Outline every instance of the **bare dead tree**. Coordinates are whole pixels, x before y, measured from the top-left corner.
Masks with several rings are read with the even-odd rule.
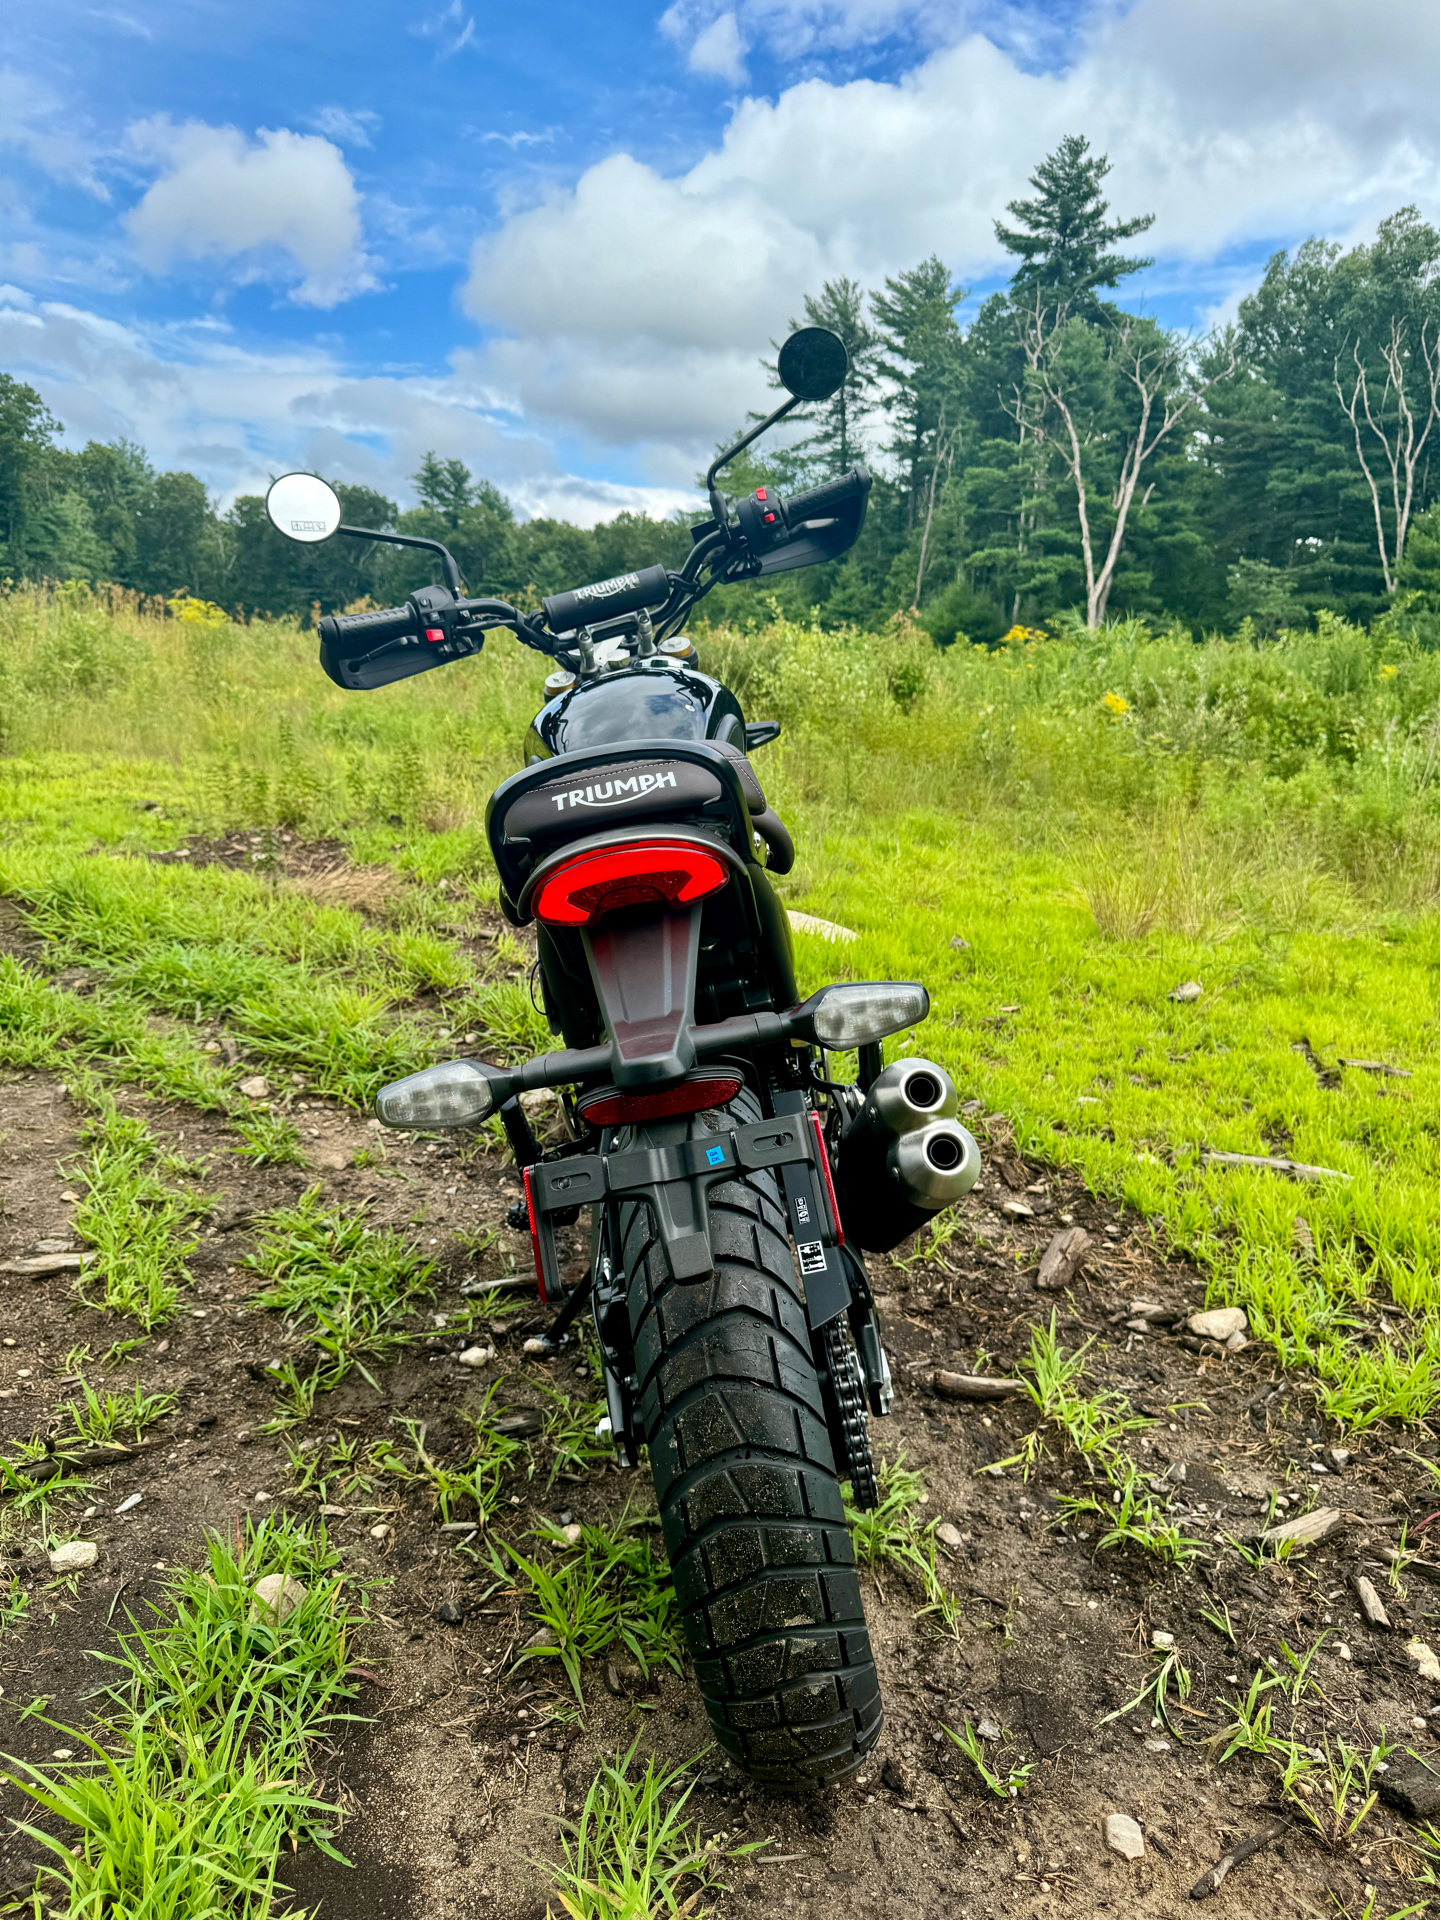
[[[1424,396],[1408,392],[1408,361],[1405,322],[1392,316],[1389,341],[1380,351],[1386,371],[1381,395],[1373,411],[1370,382],[1359,339],[1352,344],[1356,372],[1348,400],[1341,380],[1339,355],[1332,375],[1339,403],[1352,424],[1356,456],[1370,491],[1384,583],[1387,594],[1395,594],[1413,507],[1416,471],[1425,455],[1433,427],[1441,410],[1441,368],[1438,364],[1438,334],[1422,321],[1419,355],[1426,374],[1428,391]],[[1371,467],[1361,430],[1362,420],[1379,444],[1381,462],[1389,473],[1392,533],[1389,550],[1382,501],[1384,478]],[[1424,398],[1427,409],[1424,425],[1418,429],[1418,409]],[[1388,427],[1387,416],[1394,404],[1394,423]]]
[[[1112,517],[1109,536],[1092,526],[1092,498],[1086,472],[1087,451],[1113,436],[1105,421],[1089,419],[1062,363],[1063,338],[1069,318],[1064,306],[1047,312],[1038,294],[1035,310],[1021,322],[1021,340],[1030,377],[1030,394],[1019,389],[1009,409],[1023,429],[1055,448],[1075,492],[1087,596],[1086,626],[1094,630],[1104,619],[1143,470],[1161,443],[1199,409],[1209,389],[1235,371],[1235,353],[1209,377],[1200,378],[1189,341],[1148,328],[1138,316],[1122,314],[1107,332],[1107,361],[1115,376],[1130,384],[1140,411],[1134,429],[1124,434],[1120,466],[1109,500]],[[1140,500],[1143,507],[1153,488],[1147,487]],[[1104,539],[1104,553],[1098,563],[1097,548]]]
[[[960,428],[946,429],[944,400],[940,410],[934,459],[927,491],[927,501],[912,608],[913,613],[918,611],[926,567],[926,561],[939,481],[943,466],[948,480],[952,470]]]

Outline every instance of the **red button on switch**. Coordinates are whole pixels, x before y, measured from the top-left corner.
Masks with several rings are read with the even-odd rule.
[[[438,643],[443,641],[445,637],[443,629],[437,628],[426,628],[425,633],[426,640],[432,643]]]

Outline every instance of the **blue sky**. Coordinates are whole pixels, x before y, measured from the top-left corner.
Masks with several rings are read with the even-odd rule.
[[[1131,290],[1168,324],[1201,329],[1232,311],[1271,253],[1316,231],[1351,242],[1408,200],[1435,216],[1437,24],[1432,0],[870,0],[656,0],[370,3],[208,0],[9,0],[0,71],[0,367],[37,385],[73,442],[127,436],[163,465],[192,468],[223,501],[293,464],[381,486],[401,501],[423,450],[461,455],[528,510],[590,521],[631,505],[675,505],[713,443],[764,394],[755,359],[824,278],[846,272],[872,285],[934,251],[979,295],[1006,276],[991,224],[1061,135],[1078,130],[1111,155],[1117,212],[1155,211],[1154,266]]]

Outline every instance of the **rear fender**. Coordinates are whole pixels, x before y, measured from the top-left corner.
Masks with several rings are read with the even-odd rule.
[[[679,1080],[696,1065],[696,1053],[691,1039],[703,901],[681,908],[634,908],[612,915],[581,935],[604,1025],[610,1035],[615,1083],[622,1089],[634,1089]]]

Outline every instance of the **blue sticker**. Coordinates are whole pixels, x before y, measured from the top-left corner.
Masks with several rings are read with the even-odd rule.
[[[725,1149],[716,1145],[706,1150],[707,1163],[713,1166],[723,1164],[725,1160]]]

